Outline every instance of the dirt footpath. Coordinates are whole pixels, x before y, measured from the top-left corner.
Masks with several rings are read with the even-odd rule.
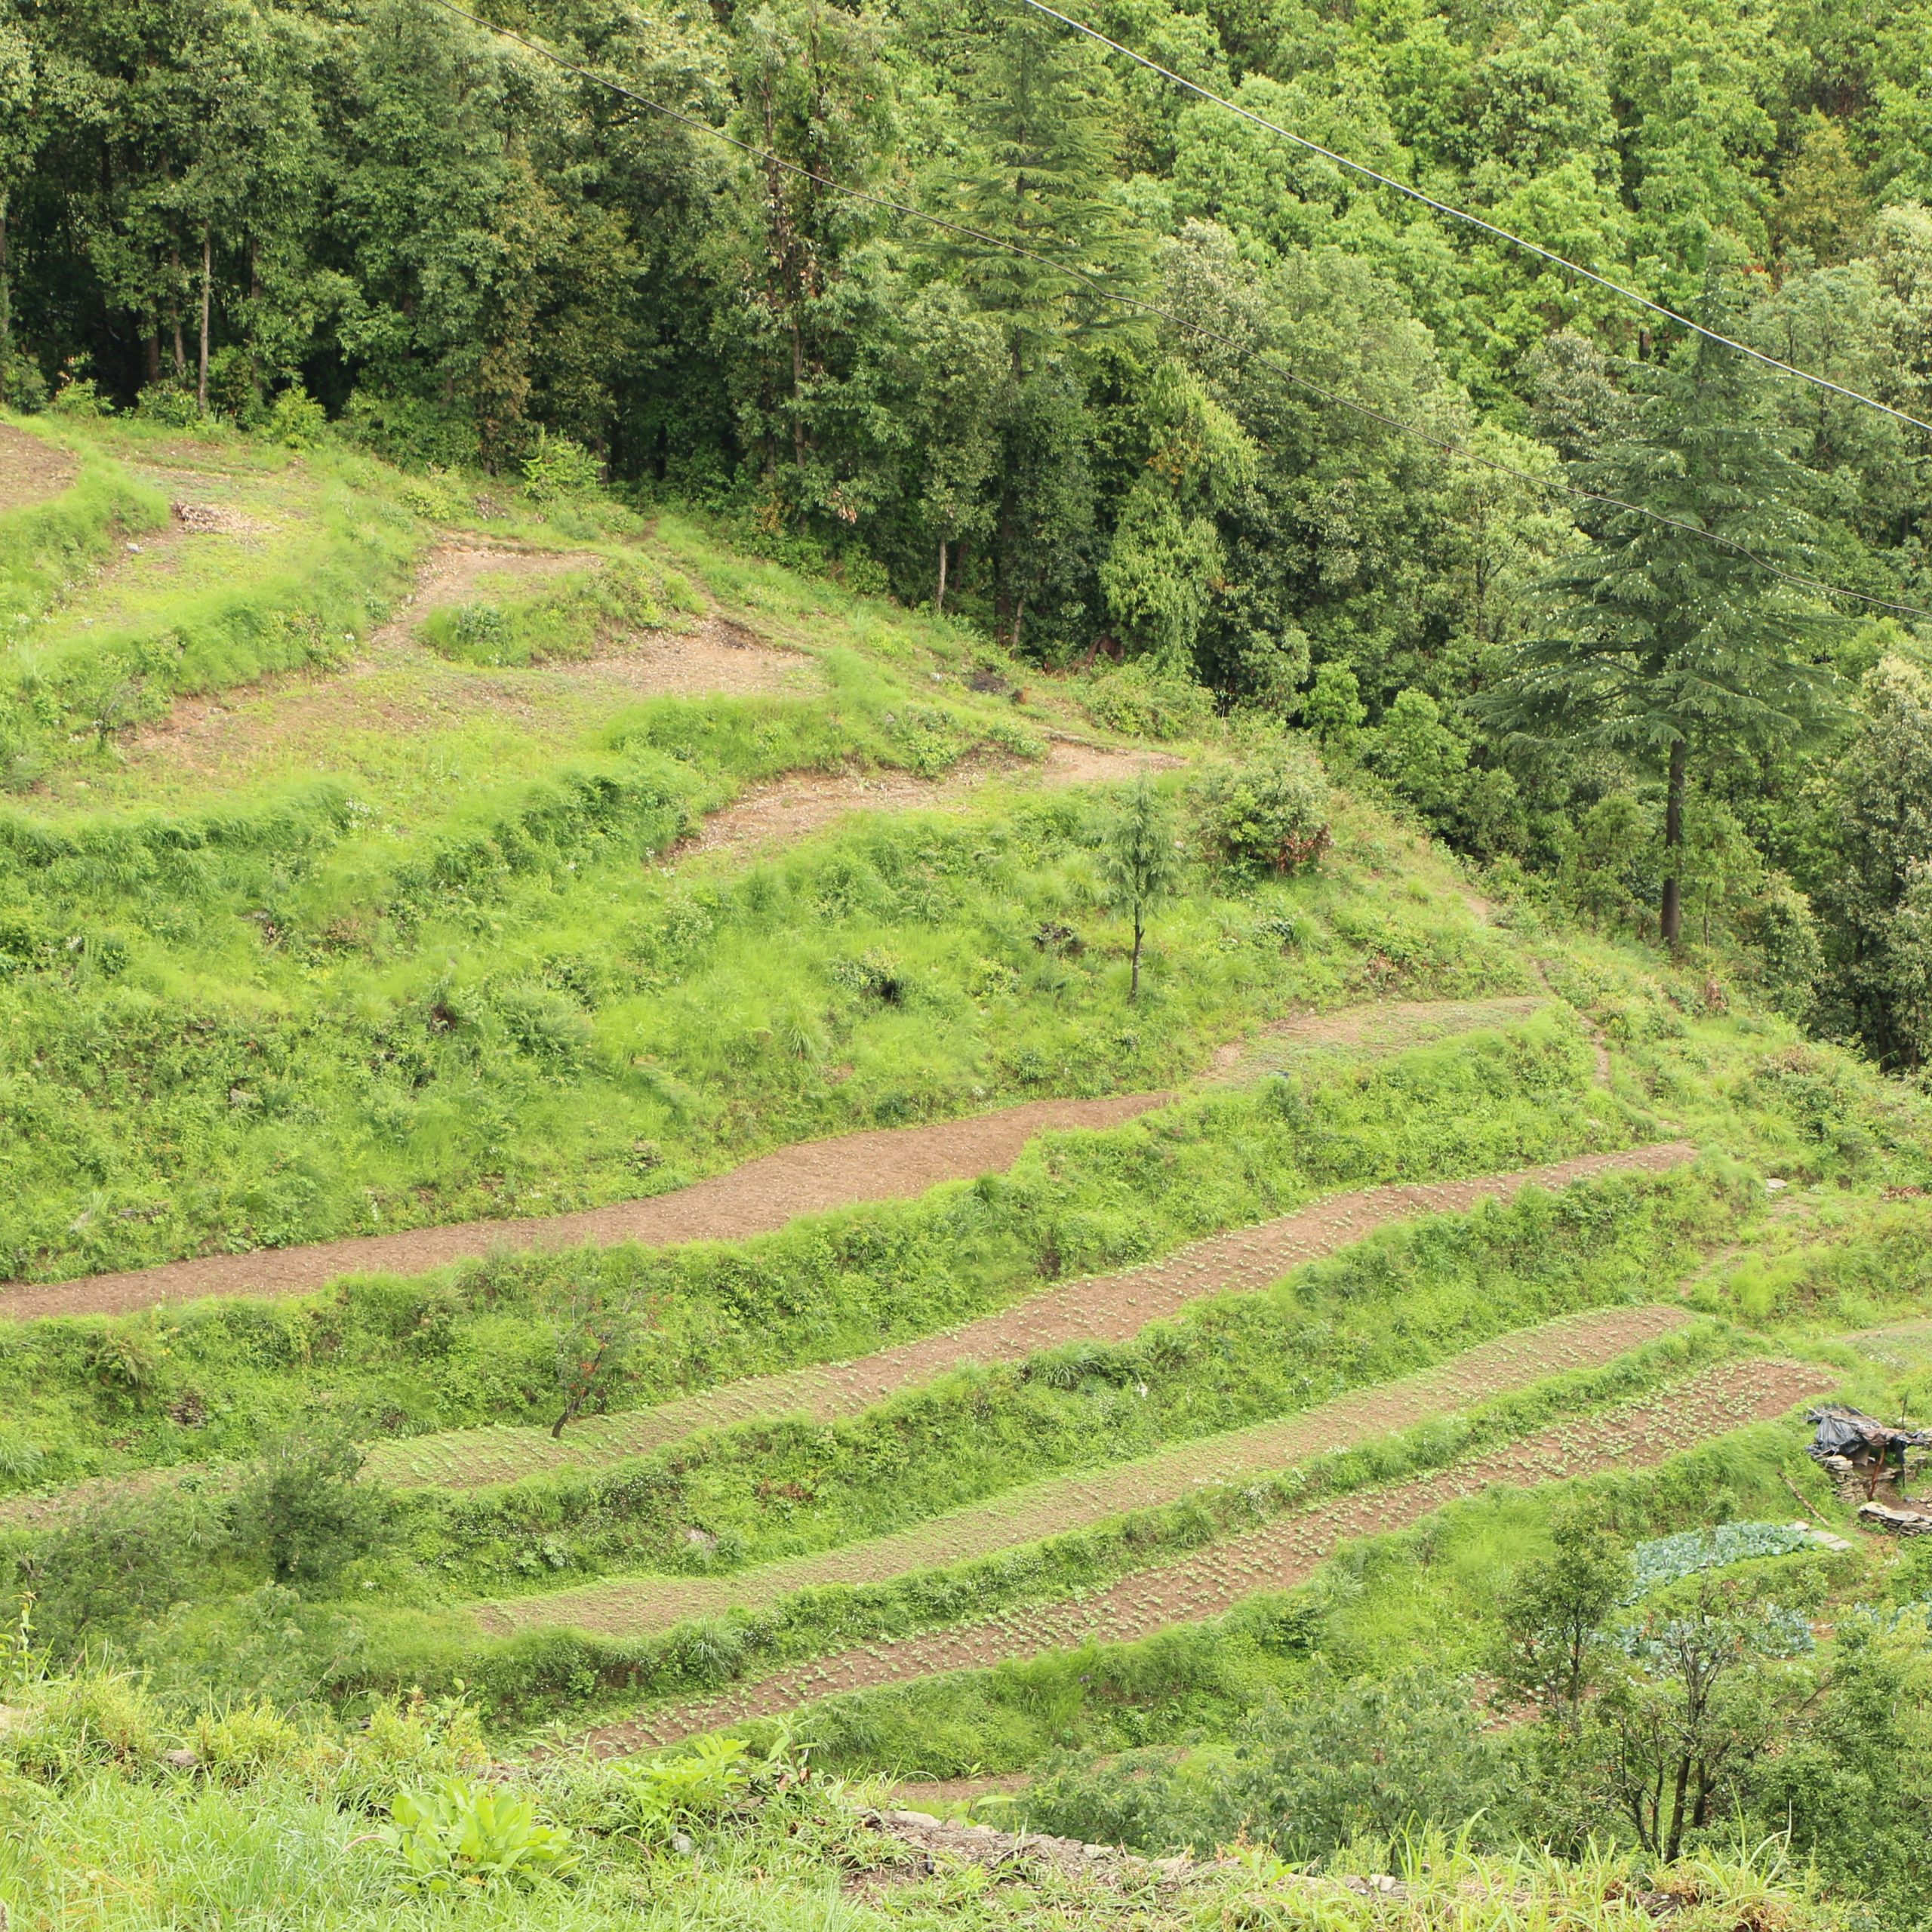
[[[857,1204],[913,1198],[947,1180],[971,1178],[1008,1168],[1029,1140],[1043,1131],[1114,1127],[1167,1103],[1170,1094],[1152,1093],[1085,1100],[1035,1101],[968,1118],[912,1128],[866,1131],[784,1147],[723,1174],[662,1195],[558,1216],[471,1222],[274,1250],[204,1257],[52,1284],[17,1284],[0,1289],[0,1318],[24,1319],[54,1315],[117,1314],[211,1295],[275,1297],[312,1291],[345,1274],[376,1272],[414,1273],[504,1249],[547,1249],[633,1241],[654,1245],[740,1238],[774,1231],[798,1216]]]

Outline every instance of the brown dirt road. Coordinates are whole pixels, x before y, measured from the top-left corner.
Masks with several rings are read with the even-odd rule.
[[[494,1632],[562,1625],[629,1638],[663,1630],[689,1618],[721,1615],[734,1607],[761,1608],[808,1588],[882,1583],[914,1571],[943,1568],[1142,1509],[1168,1505],[1211,1487],[1253,1479],[1328,1451],[1346,1448],[1574,1369],[1598,1366],[1690,1321],[1684,1309],[1644,1305],[1595,1312],[1499,1337],[1425,1371],[1359,1389],[1299,1414],[1199,1439],[1128,1462],[1047,1478],[886,1536],[714,1578],[616,1577],[563,1592],[478,1606],[478,1620]]]
[[[1140,1268],[1075,1281],[956,1328],[849,1361],[751,1378],[648,1409],[588,1420],[561,1443],[536,1429],[481,1429],[380,1444],[371,1454],[370,1472],[387,1481],[447,1487],[479,1487],[563,1466],[594,1466],[656,1450],[695,1430],[794,1414],[826,1419],[855,1413],[960,1366],[1014,1361],[1069,1341],[1124,1341],[1207,1295],[1257,1291],[1306,1262],[1334,1252],[1391,1222],[1426,1214],[1464,1212],[1485,1199],[1508,1201],[1525,1186],[1558,1187],[1608,1172],[1666,1171],[1695,1157],[1694,1145],[1673,1142],[1465,1180],[1390,1185],[1330,1196],[1282,1217],[1209,1237]]]
[[[417,1272],[503,1249],[545,1249],[632,1241],[654,1244],[737,1238],[772,1231],[798,1216],[860,1203],[913,1198],[947,1180],[974,1177],[1009,1167],[1029,1140],[1043,1131],[1113,1127],[1165,1103],[1171,1095],[1152,1093],[1085,1100],[1038,1101],[934,1125],[865,1131],[787,1146],[671,1193],[567,1214],[518,1220],[481,1220],[247,1254],[208,1257],[60,1283],[0,1287],[0,1318],[24,1319],[56,1315],[115,1314],[211,1295],[274,1297],[313,1291],[344,1274],[379,1271]]]
[[[1172,1625],[1211,1620],[1256,1592],[1282,1589],[1307,1579],[1344,1540],[1398,1530],[1491,1484],[1538,1483],[1660,1463],[1681,1449],[1688,1435],[1721,1432],[1776,1417],[1834,1385],[1835,1376],[1817,1365],[1755,1358],[1709,1370],[1681,1385],[1598,1416],[1564,1423],[1420,1478],[1343,1497],[1291,1514],[1160,1568],[1137,1573],[1081,1600],[1046,1604],[973,1624],[849,1649],[703,1700],[675,1705],[583,1733],[571,1742],[608,1756],[659,1749],[691,1736],[838,1694],[947,1672],[986,1669],[1003,1660],[1084,1644],[1129,1642]]]

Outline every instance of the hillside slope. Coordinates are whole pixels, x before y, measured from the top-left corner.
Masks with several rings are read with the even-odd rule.
[[[88,1889],[60,1844],[117,1845],[152,1881],[102,1923],[166,1923],[219,1802],[310,1918],[362,1812],[491,1760],[587,1848],[562,1924],[657,1896],[672,1823],[723,1890],[782,1868],[800,1913],[925,1918],[965,1879],[886,1897],[844,1798],[799,1792],[798,1752],[855,1777],[1005,1781],[999,1801],[1155,1854],[1251,1836],[1287,1857],[1393,1860],[1398,1825],[1488,1835],[1496,1857],[1572,1829],[1549,1785],[1498,1767],[1547,1735],[1496,1686],[1515,1579],[1588,1515],[1628,1558],[1742,1524],[1763,1546],[1688,1570],[1806,1629],[1752,1694],[1820,1660],[1814,1709],[1844,1730],[1861,1621],[1915,1603],[1916,1558],[1869,1538],[1803,1452],[1800,1404],[1837,1393],[1892,1411],[1923,1393],[1932,1121],[1921,1095],[1755,1006],[1750,978],[1614,943],[1480,890],[1377,792],[1274,727],[1134,710],[1115,672],[1044,676],[958,628],[723,550],[697,521],[390,470],[365,457],[137,423],[8,426],[22,500],[0,518],[9,791],[0,817],[0,1550],[29,1607],[0,1681],[0,1800],[25,1822],[0,1878],[48,1924]],[[1287,1783],[1217,1811],[1266,1735],[1381,1698],[1458,1774],[1296,1838]],[[1808,1888],[1915,1922],[1759,1745],[1711,1789],[1753,1820],[1777,1800],[1817,1876],[1769,1884],[1795,1926]],[[1178,857],[1140,967],[1106,860],[1135,789]],[[1640,1875],[1729,1901],[1761,1882],[1642,1844],[1594,1872],[1590,1924],[1623,1924]],[[742,1743],[620,1773],[597,1762],[743,1720]],[[1149,1924],[1254,1906],[1227,1871],[1207,1905],[1135,1894]],[[1909,1740],[1927,1713],[1922,1617],[1896,1703]],[[1577,1873],[1493,1865],[1479,1878],[1538,1899]],[[1252,831],[1285,790],[1323,835]],[[1326,1924],[1417,1923],[1338,1891]],[[1436,1845],[1442,1910],[1478,1869]],[[355,1911],[389,1909],[374,1850]],[[994,1888],[989,1919],[1050,1907]],[[1121,1923],[1106,1888],[1064,1909]]]

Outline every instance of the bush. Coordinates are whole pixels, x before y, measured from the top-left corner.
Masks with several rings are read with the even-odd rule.
[[[601,486],[602,467],[592,452],[568,438],[553,437],[546,430],[540,432],[538,445],[521,463],[527,492],[538,502],[545,503],[592,494]]]
[[[142,1767],[156,1760],[164,1745],[160,1712],[143,1684],[125,1673],[95,1673],[51,1681],[29,1700],[24,1721],[0,1734],[0,1764],[10,1759],[21,1771],[50,1783],[60,1783],[97,1767]]]
[[[82,419],[97,418],[112,413],[112,405],[100,395],[97,381],[85,373],[86,357],[69,358],[62,371],[58,385],[48,407],[62,414]]]
[[[1206,1801],[1207,1843],[1227,1842],[1243,1832],[1297,1860],[1324,1857],[1364,1837],[1379,1841],[1390,1853],[1405,1833],[1435,1823],[1453,1829],[1484,1808],[1494,1794],[1497,1771],[1467,1682],[1411,1668],[1385,1680],[1343,1683],[1318,1662],[1292,1705],[1272,1698],[1236,1731],[1238,1766],[1213,1789]]]
[[[379,1494],[358,1483],[363,1453],[345,1434],[310,1429],[291,1432],[274,1442],[245,1478],[233,1500],[232,1520],[237,1547],[264,1564],[275,1582],[288,1584],[321,1583],[377,1546],[380,1537],[383,1509]]]
[[[200,421],[202,414],[194,389],[180,378],[149,384],[141,390],[137,402],[137,414],[144,420],[177,428],[189,427]]]
[[[1281,737],[1241,766],[1211,765],[1197,783],[1196,799],[1204,838],[1212,857],[1222,864],[1244,869],[1286,873],[1311,866],[1330,842],[1331,791],[1318,759],[1297,740]]]
[[[272,438],[290,448],[304,450],[316,447],[327,432],[328,418],[323,406],[298,385],[281,392],[270,406],[266,420],[266,432]]]
[[[35,1616],[41,1632],[56,1652],[69,1654],[101,1630],[128,1628],[193,1594],[209,1557],[220,1546],[219,1525],[205,1503],[179,1491],[171,1494],[111,1495],[97,1501],[48,1539],[24,1563],[25,1580],[36,1593]]]
[[[1144,660],[1134,660],[1091,679],[1084,697],[1085,707],[1095,723],[1121,733],[1168,740],[1192,737],[1202,734],[1214,720],[1214,711],[1212,694],[1186,676],[1158,670]]]

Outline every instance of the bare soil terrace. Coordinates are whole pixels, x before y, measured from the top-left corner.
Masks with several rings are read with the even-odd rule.
[[[686,1702],[582,1733],[571,1743],[608,1755],[651,1750],[748,1718],[786,1711],[822,1697],[939,1673],[980,1669],[1052,1649],[1133,1641],[1172,1625],[1211,1620],[1257,1591],[1283,1589],[1307,1579],[1346,1540],[1400,1529],[1494,1484],[1537,1484],[1664,1462],[1691,1435],[1718,1433],[1779,1416],[1832,1385],[1832,1372],[1814,1364],[1759,1358],[1724,1364],[1669,1389],[1589,1420],[1560,1425],[1424,1476],[1297,1511],[1166,1566],[1132,1575],[1106,1590],[940,1632],[854,1647],[703,1700]]]
[[[1097,1524],[1134,1510],[1168,1505],[1210,1487],[1251,1480],[1326,1451],[1347,1448],[1571,1370],[1598,1366],[1682,1325],[1691,1318],[1683,1308],[1644,1306],[1595,1312],[1500,1337],[1428,1371],[1358,1390],[1294,1415],[1204,1438],[1131,1461],[1044,1480],[893,1534],[761,1567],[737,1575],[706,1578],[617,1577],[557,1593],[479,1606],[477,1620],[493,1631],[560,1625],[632,1637],[665,1629],[688,1619],[767,1606],[799,1591],[826,1586],[881,1583],[912,1571],[940,1568]]]
[[[57,1315],[118,1314],[210,1295],[270,1298],[312,1291],[346,1274],[383,1271],[411,1273],[485,1256],[497,1249],[556,1249],[586,1242],[666,1244],[743,1237],[773,1231],[798,1216],[859,1203],[912,1198],[947,1180],[969,1178],[1009,1167],[1029,1139],[1044,1131],[1115,1126],[1167,1103],[1170,1094],[1152,1093],[1081,1100],[1041,1100],[934,1125],[865,1131],[783,1147],[723,1174],[663,1195],[558,1216],[467,1222],[274,1250],[201,1257],[60,1283],[0,1287],[0,1318],[26,1319]]]
[[[1463,1212],[1485,1200],[1507,1201],[1526,1186],[1559,1187],[1606,1172],[1663,1172],[1696,1156],[1690,1143],[1672,1142],[1454,1182],[1389,1185],[1330,1196],[1288,1215],[1194,1242],[1162,1260],[1121,1272],[1080,1280],[958,1327],[852,1360],[748,1379],[650,1408],[587,1420],[560,1442],[540,1429],[506,1428],[453,1432],[378,1445],[371,1454],[370,1473],[387,1481],[473,1488],[565,1466],[595,1466],[656,1450],[695,1431],[791,1414],[823,1419],[857,1413],[901,1391],[962,1366],[1015,1361],[1070,1341],[1123,1341],[1208,1295],[1253,1291],[1392,1222],[1427,1214]],[[889,1134],[852,1137],[855,1141],[888,1143]]]

